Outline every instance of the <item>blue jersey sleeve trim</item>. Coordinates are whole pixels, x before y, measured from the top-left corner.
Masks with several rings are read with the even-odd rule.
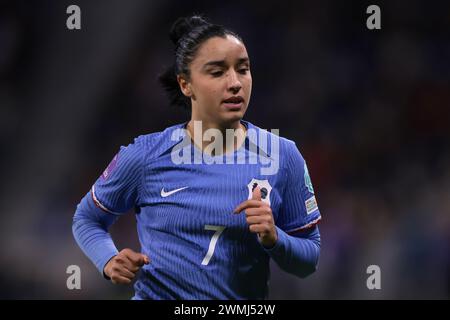
[[[292,229],[285,231],[287,234],[291,235],[301,231],[303,231],[307,229],[311,228],[318,224],[322,219],[322,217],[320,216],[314,220],[313,221],[302,226],[297,228]]]
[[[91,189],[91,193],[92,199],[95,205],[102,210],[107,213],[116,214],[114,215],[119,215],[121,214],[110,210],[99,201],[95,194],[95,185],[93,185]]]

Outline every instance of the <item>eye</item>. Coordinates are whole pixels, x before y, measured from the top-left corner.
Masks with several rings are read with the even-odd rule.
[[[223,75],[223,71],[214,71],[210,73],[213,77],[221,77],[219,76]]]
[[[242,74],[246,74],[249,70],[249,68],[245,67],[247,68],[241,68],[237,71]]]

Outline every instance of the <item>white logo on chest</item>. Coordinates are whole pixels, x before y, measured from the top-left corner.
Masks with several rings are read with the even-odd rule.
[[[189,187],[181,187],[183,188],[179,188],[174,190],[169,191],[165,191],[163,187],[161,190],[161,197],[167,197],[187,188]]]

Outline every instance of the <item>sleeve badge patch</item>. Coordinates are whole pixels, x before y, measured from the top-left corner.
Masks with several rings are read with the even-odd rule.
[[[306,210],[307,214],[308,215],[317,210],[318,209],[318,205],[315,196],[311,196],[308,200],[305,201]]]
[[[305,184],[308,189],[310,193],[314,194],[314,190],[312,184],[308,169],[305,161],[304,166],[304,176]]]
[[[107,180],[108,179],[115,168],[117,164],[118,156],[118,154],[116,154],[108,166],[103,172],[101,177],[105,180]]]

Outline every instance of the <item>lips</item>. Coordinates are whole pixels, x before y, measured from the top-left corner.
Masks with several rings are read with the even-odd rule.
[[[239,104],[244,102],[244,101],[243,97],[239,96],[233,96],[228,98],[222,101],[225,103],[230,104]]]
[[[223,104],[228,110],[233,111],[238,111],[242,109],[244,105],[244,101],[243,97],[239,96],[233,96],[223,100]]]

